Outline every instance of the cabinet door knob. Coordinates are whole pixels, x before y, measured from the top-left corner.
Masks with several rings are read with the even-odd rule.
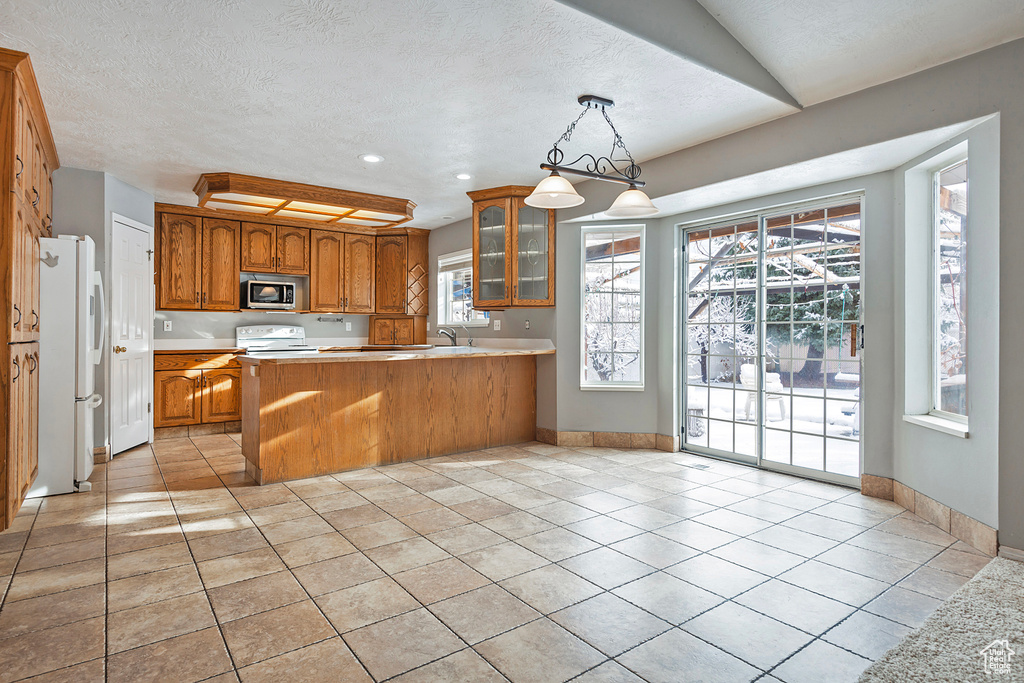
[[[34,354],[28,357],[31,363],[31,366],[29,371],[32,375],[37,368],[38,364]]]
[[[22,318],[22,314],[20,309],[17,304],[12,305],[14,309],[18,314],[17,320],[13,323],[13,327],[18,328],[20,324]]]
[[[34,322],[32,325],[32,330],[37,330],[39,326],[39,317],[36,311],[32,310],[31,312],[34,317]]]
[[[20,364],[18,358],[13,358],[13,363],[17,372],[12,378],[12,382],[16,381],[19,379],[21,371]]]
[[[40,196],[38,191],[37,191],[35,187],[32,187],[32,192],[34,193],[35,197],[35,198],[32,203],[33,208],[37,208],[40,200]]]
[[[20,159],[20,155],[16,155],[16,160],[19,165],[19,169],[16,175],[16,179],[20,178],[24,170],[24,162]]]

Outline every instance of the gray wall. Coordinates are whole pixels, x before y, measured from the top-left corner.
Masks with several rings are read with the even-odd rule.
[[[158,340],[171,339],[234,339],[236,327],[246,325],[301,325],[306,331],[307,337],[365,339],[368,335],[368,316],[341,314],[302,314],[246,312],[161,311],[157,310],[153,337]],[[172,330],[168,332],[163,331],[163,323],[166,319],[172,321]],[[344,322],[319,322],[319,316],[333,320],[341,318]],[[352,331],[345,331],[345,323],[352,323]]]
[[[999,113],[998,160],[999,197],[989,200],[999,214],[985,229],[997,233],[989,242],[997,245],[998,264],[992,263],[989,274],[999,271],[996,342],[972,367],[972,373],[999,379],[971,387],[971,404],[998,411],[999,416],[978,426],[987,433],[980,447],[966,449],[964,440],[930,433],[923,449],[918,427],[904,426],[894,381],[886,381],[878,369],[888,364],[896,371],[895,359],[905,351],[896,335],[897,312],[894,308],[888,323],[873,313],[893,305],[893,294],[865,301],[865,315],[870,316],[865,384],[865,437],[884,445],[888,432],[892,448],[867,449],[864,472],[897,477],[959,511],[999,528],[1001,543],[1024,549],[1024,461],[1016,444],[1024,443],[1024,422],[1017,417],[1024,402],[1024,371],[1015,352],[1024,333],[1024,270],[1017,261],[1024,250],[1024,231],[1013,228],[1024,210],[1024,195],[1018,186],[1024,169],[1024,41],[1019,40],[950,63],[806,109],[790,116],[643,163],[648,193],[656,197],[777,168]],[[593,400],[577,391],[573,400],[587,402],[569,413],[560,400],[559,428],[600,428],[605,424],[618,424],[617,411],[637,398],[623,393],[607,407],[603,396]],[[620,188],[590,180],[576,186],[588,202],[577,209],[558,212],[560,221],[587,215],[610,204]],[[893,180],[891,193],[870,192],[866,211],[874,214],[879,202],[891,206],[873,223],[901,234],[903,218],[894,203],[901,191]],[[578,352],[568,343],[559,344],[559,396],[571,395]],[[893,282],[898,264],[889,253],[872,249],[864,276]],[[671,358],[660,345],[668,345],[678,321],[673,321],[645,351],[662,364]],[[663,405],[675,391],[659,390],[657,405],[659,431],[676,418],[677,407]],[[555,326],[569,338],[577,331],[576,310],[563,312],[560,305]],[[559,267],[575,274],[576,259],[570,254],[559,253]],[[660,287],[678,287],[664,270],[672,267],[662,260]],[[997,392],[998,400],[977,402],[974,393]],[[669,308],[648,298],[648,315],[655,304],[660,316],[668,315]],[[892,339],[891,359],[880,358],[890,352],[878,347]],[[559,288],[561,305],[570,297]],[[870,228],[871,237],[885,238]],[[674,377],[675,367],[663,371]]]
[[[96,267],[101,273],[108,293],[110,278],[109,261],[111,248],[112,214],[116,213],[147,225],[152,225],[154,214],[154,197],[104,172],[63,167],[54,172],[53,209],[53,234],[89,235],[96,242]],[[109,402],[105,400],[100,409],[94,412],[95,447],[103,447],[109,442]],[[96,391],[105,398],[109,398],[108,383],[109,364],[105,353],[96,375]]]
[[[505,313],[511,320],[529,314],[538,335],[556,340],[556,383],[540,401],[554,396],[557,410],[538,424],[562,430],[649,431],[679,434],[677,338],[678,332],[678,222],[857,189],[865,191],[864,309],[867,343],[864,355],[864,472],[896,478],[949,506],[999,529],[1002,544],[1024,549],[1024,461],[1016,444],[1024,443],[1024,422],[1016,417],[1024,403],[1024,370],[1015,351],[1024,335],[1024,270],[1017,261],[1024,250],[1024,230],[1013,229],[1024,209],[1024,195],[1017,186],[1024,175],[1024,39],[803,110],[799,113],[643,163],[648,193],[656,198],[998,114],[998,133],[972,147],[972,152],[990,145],[989,158],[998,158],[998,194],[986,199],[995,217],[982,225],[991,259],[982,280],[971,284],[975,296],[987,286],[994,301],[988,308],[987,325],[978,325],[989,342],[971,356],[972,443],[903,423],[902,360],[906,350],[902,328],[902,238],[904,225],[901,174],[889,172],[647,222],[646,368],[644,392],[587,392],[579,390],[579,224],[565,223],[608,206],[622,188],[593,180],[576,185],[587,203],[558,213],[556,310]],[[431,256],[470,245],[470,221],[462,221],[433,232]],[[513,322],[498,335],[524,336]],[[974,413],[988,413],[988,419],[974,420]],[[538,314],[552,316],[537,326]]]
[[[919,491],[993,527],[999,527],[999,446],[1000,326],[1008,321],[1000,315],[999,144],[999,120],[990,120],[909,162],[895,173],[897,239],[895,245],[895,302],[895,407],[894,436],[897,456],[893,462],[894,478]],[[922,205],[904,201],[906,173],[946,149],[966,139],[969,148],[968,305],[968,396],[969,438],[965,439],[902,421],[900,412],[921,413],[930,409],[930,322],[924,314],[929,310],[929,292],[921,285],[931,280],[925,258],[931,245],[915,237],[915,233],[931,233],[931,217]],[[932,190],[930,173],[921,170],[917,185],[911,196],[929,197]]]

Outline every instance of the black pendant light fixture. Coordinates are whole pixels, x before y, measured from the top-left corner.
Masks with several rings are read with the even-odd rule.
[[[655,215],[658,211],[649,198],[641,189],[646,184],[639,180],[641,171],[612,123],[607,110],[615,106],[612,100],[591,95],[581,95],[577,101],[585,108],[548,151],[546,163],[541,164],[540,168],[551,171],[550,175],[539,183],[532,193],[524,200],[526,204],[537,208],[550,209],[568,208],[582,204],[585,200],[561,174],[564,173],[628,185],[628,189],[621,193],[604,213],[611,218],[635,218]],[[577,124],[592,109],[599,109],[611,129],[613,136],[611,152],[606,156],[597,156],[587,153],[568,164],[564,164],[564,154],[559,147],[560,142],[569,142]],[[616,149],[621,149],[627,159],[615,159]]]

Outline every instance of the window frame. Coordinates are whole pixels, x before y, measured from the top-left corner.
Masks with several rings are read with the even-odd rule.
[[[464,326],[468,328],[483,328],[490,327],[490,321],[489,312],[472,309],[474,314],[484,317],[464,322],[453,322],[449,319],[453,301],[450,295],[450,289],[448,279],[448,274],[441,269],[453,263],[465,262],[470,273],[470,280],[472,284],[472,272],[474,265],[473,250],[469,248],[437,256],[437,309],[436,318],[438,327],[446,326]]]
[[[580,389],[586,391],[645,391],[645,382],[646,266],[646,224],[606,224],[581,227],[580,240],[580,297],[579,301],[580,329],[579,333],[580,353]],[[639,299],[640,303],[639,330],[640,334],[638,347],[639,381],[618,381],[612,380],[600,381],[586,380],[587,362],[586,335],[586,259],[587,237],[591,233],[626,232],[639,234],[640,242],[639,254],[640,258],[640,286]]]
[[[940,303],[941,274],[938,269],[941,258],[941,246],[937,227],[940,202],[941,173],[966,161],[968,190],[967,204],[968,216],[968,231],[970,227],[970,200],[969,187],[970,169],[969,156],[966,150],[949,158],[943,158],[942,163],[931,167],[928,171],[931,181],[930,205],[928,213],[930,220],[929,230],[930,260],[928,271],[929,283],[929,408],[927,415],[932,417],[962,425],[966,428],[969,423],[969,414],[963,415],[941,409],[940,365],[941,349],[941,322]],[[965,395],[969,385],[970,364],[968,363],[965,374]],[[967,347],[970,348],[970,326],[967,325]],[[967,267],[967,277],[970,278],[971,269]],[[968,285],[968,295],[972,289]]]

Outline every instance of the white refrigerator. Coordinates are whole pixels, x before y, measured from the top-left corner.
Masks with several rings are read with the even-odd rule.
[[[104,341],[104,302],[101,278],[95,267],[95,244],[90,237],[64,236],[40,239],[40,323],[39,399],[41,422],[39,432],[39,450],[38,475],[27,497],[47,496],[91,489],[88,479],[93,469],[93,410],[101,404],[102,398],[94,392],[94,374],[101,360]]]

